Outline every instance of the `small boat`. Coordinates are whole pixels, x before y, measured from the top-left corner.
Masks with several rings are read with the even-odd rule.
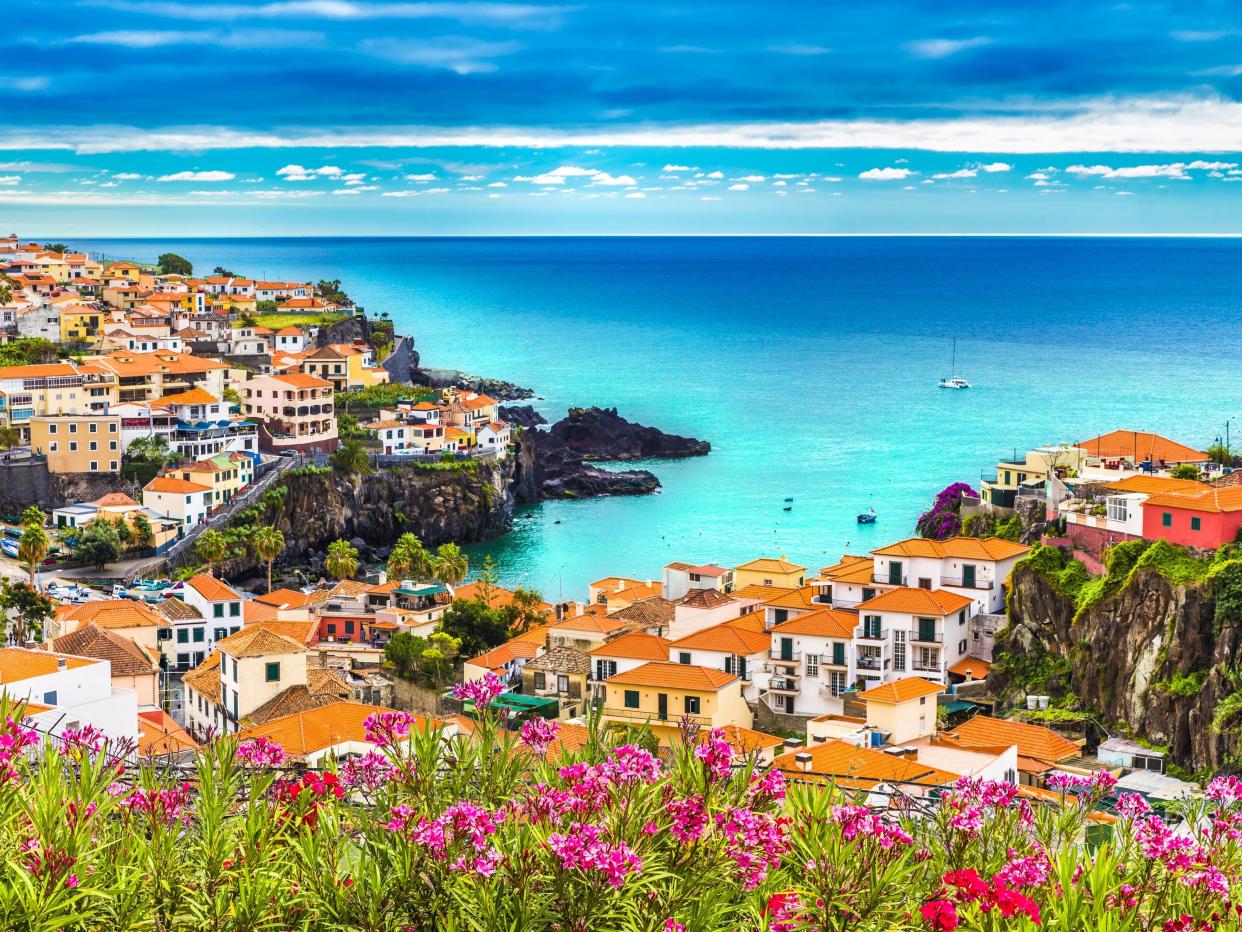
[[[952,345],[952,350],[950,372],[948,376],[940,379],[938,384],[940,388],[953,389],[967,389],[971,387],[971,384],[963,378],[954,376],[956,351],[956,339],[954,338]]]
[[[856,519],[858,524],[875,524],[878,517],[873,507],[866,512],[857,514]]]
[[[792,510],[792,506],[791,505],[787,505],[783,507],[783,511],[788,512]]]
[[[794,499],[793,497],[787,497],[783,499],[785,503],[791,503],[795,500]]]

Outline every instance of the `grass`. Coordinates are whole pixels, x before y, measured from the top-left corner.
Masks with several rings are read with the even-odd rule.
[[[345,320],[349,315],[335,313],[313,314],[285,313],[266,313],[253,315],[257,325],[275,330],[282,329],[289,326],[328,326]]]

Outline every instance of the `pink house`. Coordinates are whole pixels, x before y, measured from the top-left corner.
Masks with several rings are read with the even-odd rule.
[[[1242,486],[1209,487],[1197,492],[1152,495],[1143,504],[1143,537],[1148,540],[1163,539],[1176,544],[1204,549],[1213,549],[1235,540],[1242,525]]]

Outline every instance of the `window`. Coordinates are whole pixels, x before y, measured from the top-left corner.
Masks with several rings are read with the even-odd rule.
[[[778,609],[774,609],[774,617],[773,615],[774,624],[780,624],[788,620],[788,610],[786,609],[776,608]]]
[[[1192,516],[1190,520],[1191,530],[1196,531],[1200,530],[1201,526],[1200,518],[1196,516]]]
[[[213,632],[213,639],[217,641],[224,639],[227,635],[227,629],[216,627]]]
[[[73,434],[77,433],[77,423],[71,423],[67,426],[69,426],[69,434]]]
[[[959,614],[958,619],[960,625],[966,624],[966,610],[962,610]]]
[[[918,627],[918,640],[924,642],[933,642],[937,640],[936,629],[936,623],[934,618],[923,618],[921,617],[917,619]]]
[[[691,654],[688,652],[681,651],[683,652],[679,652],[679,663],[683,665],[691,665]]]
[[[97,433],[97,429],[98,425],[95,423],[89,423],[89,433]]]
[[[58,448],[58,443],[55,441],[51,441],[49,444],[49,452],[57,452]]]
[[[89,443],[89,450],[93,452],[98,450],[98,442],[92,439]],[[94,467],[91,468],[94,469]]]
[[[684,710],[687,715],[696,715],[700,714],[700,697],[688,695],[684,697]]]
[[[976,567],[972,564],[963,564],[962,569],[962,586],[966,588],[974,588],[976,584]]]
[[[569,691],[569,679],[567,675],[559,674],[557,676],[557,693],[567,694]]]
[[[845,644],[842,642],[832,642],[832,664],[839,666],[845,665]]]
[[[330,635],[335,635],[336,631],[336,627],[335,624],[329,623],[326,627],[327,633]]]
[[[881,620],[880,616],[868,615],[863,618],[864,637],[871,639],[879,639],[881,636]]]
[[[829,676],[829,688],[830,694],[834,697],[840,697],[846,689],[846,673],[843,671],[830,671]]]
[[[57,433],[57,425],[50,423],[46,426],[48,426],[48,434],[53,435]]]
[[[213,607],[213,613],[214,617],[219,618],[224,617],[224,606],[221,604],[214,604]]]
[[[275,682],[279,682],[280,678],[280,662],[270,662],[265,664],[265,681],[270,683]]]
[[[605,680],[616,673],[616,661],[597,659],[596,664],[596,680]]]
[[[1168,512],[1164,512],[1162,515],[1162,526],[1167,527],[1172,527],[1172,514]]]
[[[69,452],[76,452],[78,446],[76,441],[69,441]]]
[[[867,601],[875,597],[877,591],[873,588],[864,588],[862,591],[862,601]]]
[[[819,669],[819,657],[817,654],[807,653],[805,663],[806,676],[810,678],[817,678]]]
[[[92,472],[98,472],[98,462],[93,460],[89,464],[89,470]]]
[[[193,641],[196,643],[202,643],[205,639],[205,629],[201,627],[196,627],[193,631]]]
[[[45,691],[44,698],[44,704],[54,706],[57,704],[58,695],[56,690]]]
[[[189,630],[186,628],[181,628],[177,630],[176,637],[177,644],[189,643]]]
[[[344,629],[346,634],[354,634],[354,624],[353,620],[346,620],[344,624]]]
[[[958,654],[965,654],[967,649],[967,641],[963,638],[959,643]]]
[[[894,671],[900,672],[906,670],[907,632],[898,629],[894,634],[893,667]]]
[[[638,709],[640,706],[639,692],[635,690],[624,690],[624,707],[631,709]]]
[[[241,612],[241,608],[240,603],[232,603],[229,607],[229,615],[232,617],[236,617],[240,616]]]
[[[902,583],[902,563],[899,561],[890,561],[888,568],[888,581],[890,584],[899,585]]]

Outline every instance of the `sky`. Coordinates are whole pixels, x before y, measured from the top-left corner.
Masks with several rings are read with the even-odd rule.
[[[752,233],[1242,233],[1242,11],[1235,2],[979,2],[664,0],[580,3],[362,0],[9,0],[0,45],[0,231],[32,235],[422,235]]]

